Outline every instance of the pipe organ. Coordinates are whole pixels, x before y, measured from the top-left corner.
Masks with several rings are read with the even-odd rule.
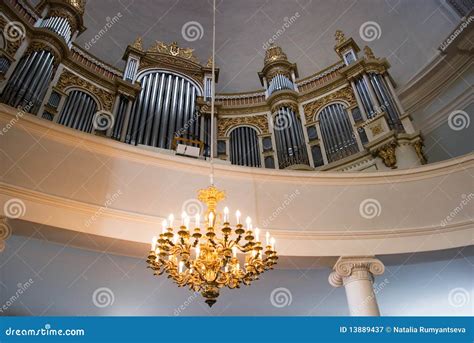
[[[233,130],[230,135],[230,159],[232,164],[244,166],[256,167],[260,167],[260,157],[259,142],[256,130],[252,128],[248,127],[244,127],[240,126]]]
[[[184,137],[190,139],[199,139],[200,124],[195,105],[197,96],[201,96],[201,92],[195,83],[182,76],[164,71],[152,71],[139,76],[138,81],[141,82],[142,89],[138,97],[133,104],[127,135],[125,142],[136,145],[141,144],[170,150],[173,137]]]
[[[293,109],[289,107],[283,107],[278,109],[274,119],[274,133],[276,142],[279,165],[281,169],[294,165],[301,164],[309,165],[301,124],[301,123]]]
[[[25,38],[16,43],[3,39],[0,45],[0,100],[10,106],[21,107],[43,119],[81,131],[113,139],[124,144],[174,150],[176,143],[202,147],[200,158],[208,159],[211,145],[216,145],[217,157],[231,164],[252,167],[310,170],[368,170],[404,167],[405,146],[409,146],[421,164],[426,162],[421,134],[413,128],[409,113],[405,112],[397,96],[388,70],[391,66],[386,59],[377,57],[367,45],[362,53],[354,40],[337,31],[334,49],[339,59],[331,66],[304,78],[299,78],[297,65],[289,61],[281,47],[270,45],[266,50],[262,69],[257,73],[263,88],[252,92],[216,95],[215,127],[211,127],[209,104],[211,97],[211,59],[203,66],[192,49],[157,41],[145,50],[141,37],[127,47],[124,55],[125,67],[121,70],[107,64],[77,45],[74,39],[84,31],[83,20],[86,0],[41,0],[35,8],[20,0],[11,0],[0,5],[8,20],[21,22],[27,29]],[[93,120],[103,113],[109,120],[106,127],[96,128]],[[0,30],[8,23],[0,18]],[[211,131],[217,134],[211,143]],[[216,67],[216,83],[220,71]]]
[[[36,113],[44,97],[49,81],[52,77],[54,64],[54,56],[51,52],[44,50],[32,51],[20,60],[11,77],[2,95],[2,102],[14,107],[25,106],[31,107],[30,113]]]
[[[345,109],[343,104],[339,103],[335,103],[327,106],[319,113],[319,120],[323,141],[329,163],[351,155],[359,151],[358,150],[355,135],[346,110]]]
[[[66,18],[58,17],[49,17],[40,23],[40,27],[48,29],[54,32],[61,37],[64,38],[65,42],[68,43],[71,38],[72,30],[68,20]]]
[[[76,90],[72,90],[68,96],[64,107],[61,112],[59,119],[59,124],[88,133],[92,132],[94,115],[97,111],[97,103],[92,96],[84,92]]]

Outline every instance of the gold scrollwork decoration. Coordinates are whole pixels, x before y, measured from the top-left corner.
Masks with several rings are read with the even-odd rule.
[[[315,118],[316,113],[323,107],[329,103],[334,101],[341,100],[347,102],[349,106],[356,105],[356,100],[352,90],[349,86],[339,90],[328,95],[313,102],[306,104],[303,106],[305,117],[307,122],[312,122]]]
[[[374,152],[374,155],[380,157],[385,165],[386,166],[393,169],[397,168],[396,149],[397,143],[395,142],[391,142],[387,144],[386,144],[379,148]]]
[[[253,127],[258,128],[260,134],[264,134],[269,133],[267,115],[256,115],[254,116],[245,116],[233,117],[219,118],[217,122],[218,126],[218,136],[224,138],[231,128],[242,125],[248,125]]]
[[[84,89],[95,95],[100,101],[103,109],[108,111],[112,111],[112,105],[114,100],[114,96],[110,93],[101,88],[98,87],[78,76],[66,70],[61,75],[56,86],[59,90],[64,92],[69,87],[73,86]]]
[[[180,57],[191,61],[199,64],[199,60],[197,58],[194,54],[194,49],[190,48],[182,48],[177,45],[177,42],[173,42],[168,45],[165,43],[160,41],[156,41],[155,44],[150,47],[147,52],[154,53],[159,53],[166,54],[170,55],[174,57]]]

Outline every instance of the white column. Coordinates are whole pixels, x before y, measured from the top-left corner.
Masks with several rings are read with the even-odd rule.
[[[391,94],[398,108],[401,117],[405,113],[404,109],[398,97],[387,73],[383,73],[385,74],[383,75],[386,83],[387,84]]]
[[[353,109],[348,109],[348,116],[351,123],[352,128],[356,142],[358,146],[359,151],[363,151],[364,150],[360,137],[357,126],[356,125],[353,116],[353,112],[352,114]]]
[[[329,277],[329,282],[332,286],[337,287],[344,285],[350,313],[351,316],[380,316],[380,314],[376,298],[373,288],[373,281],[374,275],[381,275],[384,271],[384,266],[382,262],[374,257],[366,256],[358,257],[340,257],[336,263]]]
[[[316,128],[320,147],[324,165],[328,164],[328,160],[324,143],[322,136],[321,128],[320,127],[320,122],[318,118],[315,123],[315,126]]]
[[[309,143],[309,136],[308,136],[306,124],[307,124],[303,106],[304,105],[300,104],[298,106],[298,111],[297,115],[299,115],[302,126],[303,135],[305,140],[305,144],[308,156],[309,162],[311,167],[315,167],[314,159],[313,158],[312,151],[311,147]]]
[[[359,94],[356,87],[354,80],[352,80],[350,81],[356,100],[356,101],[361,112],[362,117],[364,121],[366,121],[368,117],[362,102]]]
[[[131,111],[132,105],[133,100],[129,98],[128,101],[127,107],[124,119],[124,122],[121,134],[120,141],[123,142],[125,141],[126,136],[129,124]]]

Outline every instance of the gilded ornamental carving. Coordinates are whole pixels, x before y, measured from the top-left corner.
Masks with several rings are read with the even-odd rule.
[[[397,143],[395,142],[391,142],[375,150],[373,154],[381,158],[385,165],[386,166],[393,169],[397,168],[396,149]]]
[[[341,100],[347,102],[349,106],[356,105],[356,100],[352,90],[349,86],[339,90],[328,95],[313,102],[306,104],[303,106],[306,122],[311,122],[315,120],[315,116],[318,111],[323,107],[329,103],[334,101]]]
[[[174,57],[180,57],[191,61],[199,64],[199,60],[197,58],[194,54],[194,49],[190,48],[182,48],[177,45],[177,42],[173,42],[168,45],[165,43],[160,41],[156,41],[155,44],[150,47],[146,52],[153,53],[160,53],[170,55]]]
[[[228,131],[232,128],[236,126],[243,125],[247,125],[255,127],[259,129],[260,133],[264,134],[269,133],[267,115],[257,115],[255,116],[251,116],[229,117],[222,118],[221,116],[217,122],[218,126],[218,137],[225,137]]]
[[[420,140],[419,140],[415,142],[414,141],[413,146],[417,155],[419,159],[421,164],[425,164],[427,163],[427,159],[424,153],[423,149],[424,145],[422,141]]]
[[[112,111],[112,105],[114,100],[114,96],[110,93],[101,88],[98,87],[78,76],[66,70],[62,73],[56,86],[60,90],[64,92],[69,87],[73,86],[84,89],[95,95],[100,101],[103,109],[108,111]]]
[[[15,39],[9,39],[5,40],[6,46],[5,50],[9,55],[13,57],[23,41],[25,37],[26,32],[22,31],[25,27],[10,25],[12,26],[7,26],[7,21],[5,17],[0,16],[0,30],[10,37]]]

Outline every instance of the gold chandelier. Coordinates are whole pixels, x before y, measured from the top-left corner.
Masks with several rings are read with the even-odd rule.
[[[183,211],[180,227],[173,231],[174,216],[170,215],[168,220],[164,220],[162,224],[162,233],[158,237],[153,237],[147,263],[157,276],[166,272],[171,279],[180,287],[188,286],[191,290],[201,293],[210,308],[216,301],[220,288],[227,287],[231,289],[239,288],[241,284],[250,285],[252,281],[257,280],[260,274],[273,267],[278,258],[275,249],[275,239],[266,233],[266,243],[265,248],[260,240],[260,232],[258,228],[253,229],[251,219],[247,216],[245,228],[240,222],[241,214],[237,210],[235,228],[231,227],[228,207],[224,208],[223,214],[216,213],[216,207],[218,202],[224,199],[225,194],[212,185],[198,192],[198,199],[207,206],[205,233],[201,231],[200,214],[195,214],[194,229],[191,229],[190,217]],[[244,254],[243,267],[239,258],[239,252]]]

